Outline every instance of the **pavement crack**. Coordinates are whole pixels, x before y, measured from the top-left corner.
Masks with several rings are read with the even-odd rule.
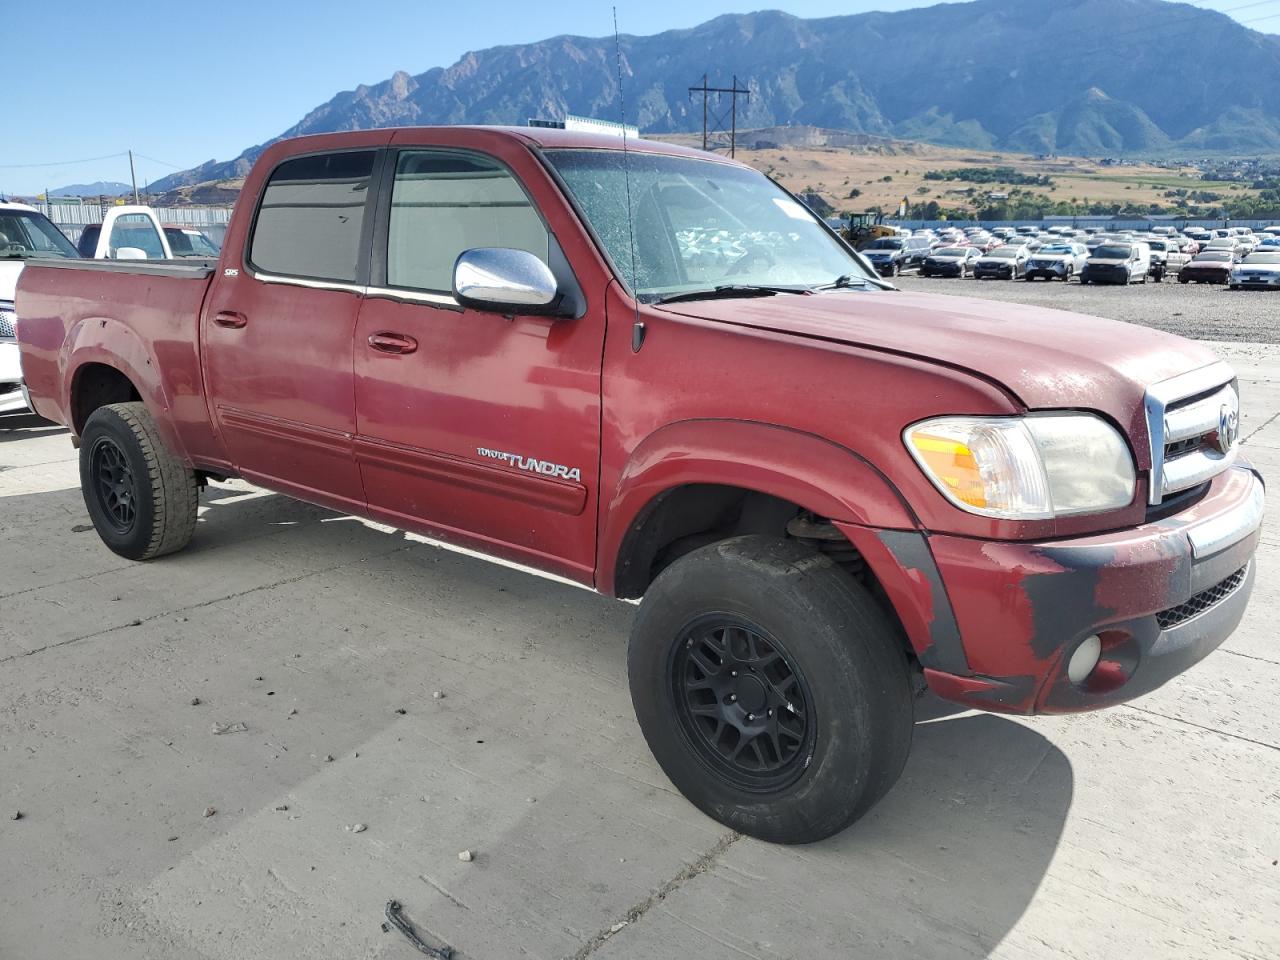
[[[21,653],[0,657],[0,664],[20,659],[81,642],[136,628],[151,622],[222,603],[258,592],[295,583],[373,559],[381,559],[412,549],[412,545],[405,545],[383,553],[358,558],[281,580],[262,584],[240,591],[224,595],[195,604],[168,610],[112,627],[52,643]]]
[[[686,883],[708,871],[731,846],[742,838],[742,833],[731,832],[724,835],[708,850],[691,863],[687,864],[673,877],[664,883],[648,897],[633,906],[626,912],[621,920],[601,930],[576,953],[572,956],[571,960],[585,960],[590,957],[614,936],[621,932],[622,927],[629,927]]]
[[[471,910],[468,906],[438,883],[426,875],[420,874],[418,878],[428,885],[453,904],[465,910]]]
[[[1280,416],[1280,410],[1272,415],[1263,423],[1252,431],[1240,441],[1240,445],[1247,444],[1250,440],[1277,420]]]
[[[1273,659],[1258,656],[1228,649],[1221,649],[1222,653],[1251,660],[1280,666],[1280,661]]]
[[[1131,710],[1193,727],[1201,730],[1273,750],[1280,751],[1280,746],[1214,727],[1129,704],[1127,708]]]

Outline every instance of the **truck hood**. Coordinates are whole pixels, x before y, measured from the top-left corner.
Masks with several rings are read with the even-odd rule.
[[[1029,409],[1080,408],[1103,411],[1128,430],[1138,449],[1146,439],[1143,402],[1147,386],[1217,361],[1213,353],[1196,342],[1148,328],[1071,312],[938,294],[923,293],[838,291],[813,296],[781,295],[752,299],[693,301],[659,308],[681,315],[906,355],[966,370],[1001,385]]]

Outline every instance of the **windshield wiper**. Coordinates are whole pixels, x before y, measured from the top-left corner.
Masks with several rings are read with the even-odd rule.
[[[665,304],[688,301],[718,299],[760,297],[781,294],[796,294],[803,295],[811,293],[811,288],[786,287],[759,285],[725,284],[709,289],[689,291],[669,295],[655,300],[655,304]]]
[[[838,277],[831,283],[822,285],[814,288],[820,290],[827,290],[848,288],[855,287],[868,287],[869,281],[864,278],[849,274],[845,274]]]

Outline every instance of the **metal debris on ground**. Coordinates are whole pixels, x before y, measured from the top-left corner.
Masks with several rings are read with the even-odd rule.
[[[402,905],[398,901],[392,900],[386,904],[385,914],[387,923],[399,930],[418,951],[437,960],[453,960],[453,949],[448,946],[437,948],[430,946],[421,939],[409,921],[402,915]],[[383,924],[383,929],[387,930],[387,924]]]
[[[236,722],[214,722],[211,728],[213,735],[221,735],[231,733],[245,732],[249,729],[246,724],[237,720]]]
[[[10,816],[10,820],[16,821],[22,819],[23,815],[21,811],[14,810]]]

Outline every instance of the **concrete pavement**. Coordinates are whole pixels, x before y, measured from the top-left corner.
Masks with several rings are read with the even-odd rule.
[[[73,452],[63,432],[31,427],[0,434],[0,957],[245,960],[420,957],[398,933],[380,929],[385,902],[397,898],[423,935],[467,958],[916,958],[1275,958],[1280,953],[1280,657],[1273,624],[1280,613],[1280,531],[1268,518],[1255,600],[1239,633],[1195,670],[1138,703],[1088,716],[1026,720],[962,713],[925,701],[906,775],[872,815],[831,841],[795,849],[740,838],[692,809],[662,777],[635,725],[626,686],[625,645],[632,607],[234,483],[210,488],[192,548],[160,562],[137,566],[110,555],[87,526]],[[1280,346],[1221,344],[1243,379],[1246,451],[1270,476],[1280,476]]]

